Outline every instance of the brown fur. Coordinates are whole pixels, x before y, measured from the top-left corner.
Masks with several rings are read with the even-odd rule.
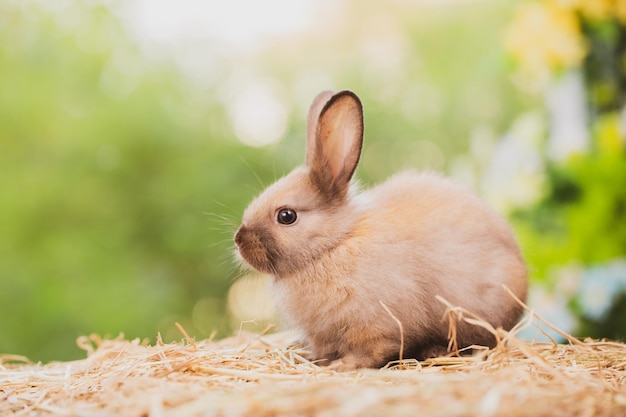
[[[317,97],[310,109],[306,165],[296,169],[263,192],[246,210],[235,240],[239,255],[254,268],[274,276],[272,285],[280,313],[291,324],[302,330],[316,360],[336,361],[340,368],[378,367],[398,357],[401,340],[397,324],[381,304],[381,300],[403,325],[406,357],[424,358],[446,352],[448,323],[442,319],[446,307],[434,298],[439,295],[454,305],[462,306],[496,327],[510,329],[520,317],[521,309],[502,288],[504,284],[523,300],[527,290],[527,271],[511,229],[500,217],[469,190],[435,173],[402,172],[371,189],[358,193],[351,180],[361,152],[363,130],[362,107],[357,97],[348,91],[335,94],[324,92]],[[459,347],[474,345],[494,346],[494,337],[481,328],[459,323],[456,334]],[[298,218],[291,226],[278,223],[275,215],[282,207],[296,210]]]

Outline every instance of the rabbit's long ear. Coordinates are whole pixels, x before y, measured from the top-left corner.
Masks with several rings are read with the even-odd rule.
[[[324,107],[333,96],[335,94],[331,91],[323,91],[316,96],[311,105],[309,110],[307,122],[307,138],[306,161],[307,166],[311,165],[315,154],[316,140],[316,132],[320,115]]]
[[[308,130],[306,164],[310,168],[312,177],[321,192],[329,198],[343,197],[347,193],[350,181],[358,164],[362,147],[364,126],[362,105],[358,97],[350,91],[343,91],[329,97],[329,92],[322,93],[315,99],[309,114],[309,125]],[[317,107],[321,108],[316,119]]]

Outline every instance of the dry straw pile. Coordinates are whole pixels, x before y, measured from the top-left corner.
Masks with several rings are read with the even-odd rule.
[[[241,334],[218,342],[207,340],[196,342],[187,337],[180,343],[146,345],[137,340],[102,340],[94,336],[79,339],[79,344],[89,353],[86,359],[66,363],[32,364],[22,357],[0,356],[0,415],[5,416],[255,416],[509,416],[626,416],[626,344],[590,340],[580,341],[567,335],[568,344],[522,342],[514,336],[522,327],[533,325],[539,318],[530,314],[511,332],[495,331],[500,341],[496,349],[480,351],[473,356],[439,358],[423,362],[403,361],[379,370],[370,369],[341,373],[309,362],[287,333],[264,335]],[[449,315],[483,325],[461,309],[449,308]]]

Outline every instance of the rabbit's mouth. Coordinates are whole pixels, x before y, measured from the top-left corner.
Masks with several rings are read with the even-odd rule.
[[[260,272],[276,274],[277,270],[275,265],[277,257],[277,252],[271,249],[275,244],[275,239],[268,233],[260,228],[250,228],[242,225],[237,231],[234,238],[235,247],[245,262]]]

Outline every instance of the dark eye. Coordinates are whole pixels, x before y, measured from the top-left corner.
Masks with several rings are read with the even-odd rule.
[[[285,225],[289,225],[294,223],[296,221],[297,217],[297,216],[296,212],[292,209],[288,208],[283,208],[285,209],[280,209],[277,214],[277,219],[278,223]]]

